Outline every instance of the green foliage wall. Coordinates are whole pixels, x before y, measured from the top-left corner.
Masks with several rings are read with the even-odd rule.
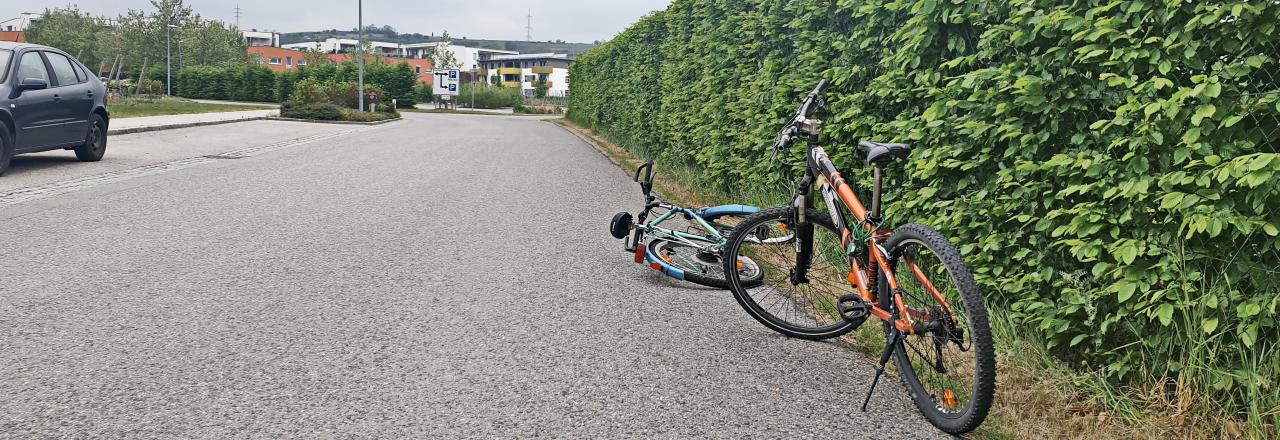
[[[765,159],[776,132],[819,78],[831,78],[824,144],[848,178],[866,172],[853,147],[858,139],[914,143],[915,151],[905,170],[892,170],[891,222],[929,222],[958,243],[993,305],[1008,311],[1025,330],[1041,333],[1060,358],[1122,378],[1140,368],[1153,375],[1175,375],[1194,364],[1275,352],[1280,296],[1280,98],[1280,4],[1273,2],[1046,1],[675,0],[667,10],[646,17],[611,41],[579,57],[573,68],[570,118],[646,155],[695,166],[709,186],[731,194],[745,186],[778,184],[784,173]],[[1239,365],[1216,365],[1209,384],[1221,393],[1245,386],[1277,387],[1276,378]],[[789,157],[798,167],[803,157],[797,148]]]
[[[174,94],[186,98],[271,102],[276,100],[276,74],[267,67],[258,65],[233,65],[229,66],[206,66],[186,68],[174,73]]]

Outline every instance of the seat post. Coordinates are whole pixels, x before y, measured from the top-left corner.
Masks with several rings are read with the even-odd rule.
[[[873,174],[873,188],[871,210],[868,216],[868,220],[874,224],[879,224],[881,220],[882,171],[881,165],[875,164]]]

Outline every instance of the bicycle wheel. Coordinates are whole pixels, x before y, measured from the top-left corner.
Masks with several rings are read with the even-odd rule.
[[[667,240],[655,239],[650,242],[648,251],[672,266],[684,272],[684,280],[705,286],[723,289],[728,289],[728,284],[724,275],[724,266],[721,255],[696,246]],[[763,273],[754,260],[743,256],[737,260],[735,273],[748,285],[758,285],[763,277]]]
[[[796,225],[790,214],[791,207],[779,207],[765,210],[746,218],[732,233],[724,254],[733,258],[744,256],[754,259],[764,272],[764,282],[754,287],[747,284],[735,274],[728,275],[730,289],[741,306],[754,318],[766,327],[790,337],[814,340],[826,339],[842,335],[856,328],[856,323],[845,320],[840,314],[837,307],[838,297],[855,292],[846,280],[850,267],[837,230],[826,214],[810,209],[806,215],[813,230],[813,251],[807,280],[794,281],[791,276],[797,261]]]
[[[889,264],[903,294],[903,301],[907,311],[923,332],[906,336],[894,353],[895,363],[908,393],[927,420],[943,431],[952,434],[961,434],[977,428],[986,418],[994,397],[996,359],[985,306],[969,268],[965,265],[958,251],[937,231],[919,224],[909,224],[896,229],[886,244],[889,254]],[[896,307],[886,283],[880,282],[880,307],[889,310]]]

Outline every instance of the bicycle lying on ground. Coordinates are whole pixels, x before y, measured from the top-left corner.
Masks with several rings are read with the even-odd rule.
[[[695,209],[666,203],[653,194],[653,162],[649,161],[637,169],[634,180],[640,183],[644,198],[644,207],[634,219],[627,211],[615,214],[610,226],[611,234],[617,239],[626,239],[625,250],[634,253],[636,263],[642,263],[673,278],[720,289],[728,288],[721,256],[732,226],[723,222],[735,221],[759,211],[757,207],[742,205],[726,205]],[[747,256],[735,260],[730,269],[744,286],[754,287],[761,283],[763,273],[755,261]],[[662,227],[665,222],[681,216],[694,225],[682,231]],[[659,213],[652,221],[645,221],[655,210]],[[648,242],[644,242],[646,236],[652,237]]]
[[[861,141],[857,146],[873,169],[870,210],[866,208],[836,168],[819,142],[822,121],[809,118],[824,105],[820,98],[828,84],[825,79],[804,100],[796,116],[784,127],[773,147],[773,158],[788,150],[795,141],[807,141],[806,167],[791,205],[763,210],[741,221],[728,241],[724,261],[752,258],[762,268],[766,282],[745,278],[735,271],[726,271],[728,283],[740,305],[760,323],[787,336],[815,340],[840,336],[854,330],[872,316],[882,319],[887,342],[861,409],[865,410],[889,359],[893,358],[905,387],[923,416],[944,432],[956,434],[972,431],[983,422],[995,397],[995,354],[983,299],[958,250],[939,232],[921,224],[905,224],[892,229],[885,228],[882,207],[882,174],[885,167],[910,156],[910,145]],[[823,213],[812,206],[815,185],[827,210]],[[795,236],[794,240],[772,242],[769,236]]]

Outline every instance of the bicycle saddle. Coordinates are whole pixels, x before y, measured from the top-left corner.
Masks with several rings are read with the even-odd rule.
[[[896,159],[905,159],[910,155],[911,149],[910,144],[888,143],[883,143],[867,141],[861,141],[858,145],[859,150],[865,152],[867,156],[866,160],[868,164],[884,165]]]

